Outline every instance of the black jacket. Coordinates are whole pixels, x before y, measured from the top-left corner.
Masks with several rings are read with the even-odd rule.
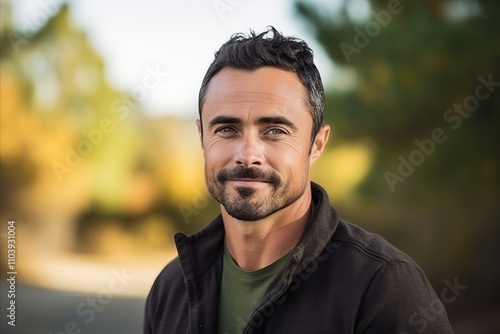
[[[385,239],[340,219],[337,212],[330,204],[326,192],[313,182],[312,188],[316,211],[315,218],[299,243],[292,251],[289,261],[267,291],[260,306],[253,312],[243,333],[296,333],[300,334],[321,333],[453,333],[443,306],[419,266],[409,257],[389,244]],[[179,257],[166,266],[156,280],[147,299],[144,328],[144,333],[216,333],[219,291],[221,279],[224,230],[220,215],[208,226],[191,236],[180,234],[175,236]]]

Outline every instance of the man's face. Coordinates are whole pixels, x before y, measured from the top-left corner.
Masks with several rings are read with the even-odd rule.
[[[303,195],[309,184],[309,167],[316,154],[310,154],[312,126],[312,118],[306,104],[307,98],[306,90],[294,73],[270,67],[266,67],[253,71],[247,71],[228,68],[224,68],[210,80],[201,115],[202,121],[198,121],[205,161],[205,174],[208,190],[233,218],[245,221],[254,221],[262,219],[292,204]]]

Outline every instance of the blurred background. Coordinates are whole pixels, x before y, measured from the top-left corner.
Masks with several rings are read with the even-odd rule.
[[[0,199],[2,312],[7,305],[7,221],[16,220],[17,315],[15,328],[6,324],[6,316],[2,314],[2,333],[141,333],[144,302],[149,289],[160,270],[176,255],[172,234],[178,231],[191,233],[205,226],[218,212],[218,206],[207,193],[203,177],[203,161],[194,121],[197,117],[197,94],[202,78],[217,49],[235,32],[262,31],[271,24],[283,33],[305,39],[314,50],[327,93],[325,119],[333,129],[328,149],[314,166],[313,179],[328,190],[332,203],[345,219],[381,235],[418,261],[439,294],[451,284],[462,286],[445,306],[456,333],[498,333],[500,329],[500,182],[499,171],[500,53],[499,2],[484,0],[429,1],[365,0],[266,1],[193,0],[182,2],[147,0],[136,2],[105,1],[100,0],[1,1],[0,101],[1,121],[0,170],[1,176]]]

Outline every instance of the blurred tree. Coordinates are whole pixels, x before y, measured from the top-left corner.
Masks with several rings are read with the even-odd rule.
[[[349,142],[367,141],[371,143],[374,158],[370,171],[357,189],[358,201],[346,211],[357,222],[381,232],[419,261],[438,288],[446,275],[454,275],[476,287],[474,292],[466,293],[462,301],[451,306],[464,305],[467,298],[471,301],[470,308],[487,309],[493,305],[498,309],[500,297],[500,267],[496,266],[500,233],[500,211],[498,205],[500,197],[500,157],[498,145],[500,141],[500,30],[498,26],[499,2],[470,0],[450,1],[344,0],[337,12],[323,4],[300,1],[296,3],[297,11],[337,67],[339,74],[335,83],[327,92],[325,119],[333,126],[334,145]]]
[[[71,19],[69,3],[62,5],[43,21],[35,14],[31,17],[24,18],[20,28],[12,20],[10,3],[1,1],[2,11],[0,42],[1,145],[0,150],[1,196],[0,209],[3,224],[9,218],[15,217],[23,221],[37,246],[45,250],[100,252],[123,252],[170,247],[173,230],[193,231],[207,223],[207,217],[199,214],[209,212],[210,219],[216,206],[206,195],[204,186],[201,155],[194,121],[170,119],[151,120],[146,117],[139,102],[160,83],[148,73],[157,69],[152,63],[129,93],[122,93],[109,86],[105,77],[105,65],[101,57],[93,48],[86,34],[74,26]]]
[[[71,21],[68,5],[64,5],[43,23],[39,22],[39,29],[16,30],[11,19],[10,3],[2,1],[2,18],[0,68],[2,74],[1,91],[1,130],[2,214],[20,218],[31,223],[32,231],[44,231],[37,236],[45,236],[44,243],[64,249],[70,249],[73,245],[75,226],[79,213],[94,203],[105,211],[120,211],[128,198],[132,176],[136,171],[136,164],[141,148],[144,144],[136,123],[142,117],[133,98],[114,90],[108,85],[104,75],[104,63],[89,43],[86,34],[75,28]]]

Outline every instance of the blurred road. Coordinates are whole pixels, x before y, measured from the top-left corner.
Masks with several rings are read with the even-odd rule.
[[[129,334],[137,334],[142,333],[142,326],[145,298],[121,297],[113,297],[99,296],[105,304],[100,303],[97,295],[76,293],[62,292],[18,284],[16,294],[16,327],[7,324],[7,286],[2,279],[1,290],[1,333],[6,334],[88,334],[108,334],[112,333]]]
[[[17,286],[16,299],[16,327],[8,326],[7,321],[7,292],[6,285],[2,278],[1,291],[1,317],[1,334],[141,334],[144,308],[145,297],[112,297],[107,305],[102,305],[97,298],[97,294],[85,293],[70,293],[23,285]],[[452,324],[456,334],[493,334],[500,333],[500,311],[495,311],[488,314],[469,316],[459,319],[453,319]]]

